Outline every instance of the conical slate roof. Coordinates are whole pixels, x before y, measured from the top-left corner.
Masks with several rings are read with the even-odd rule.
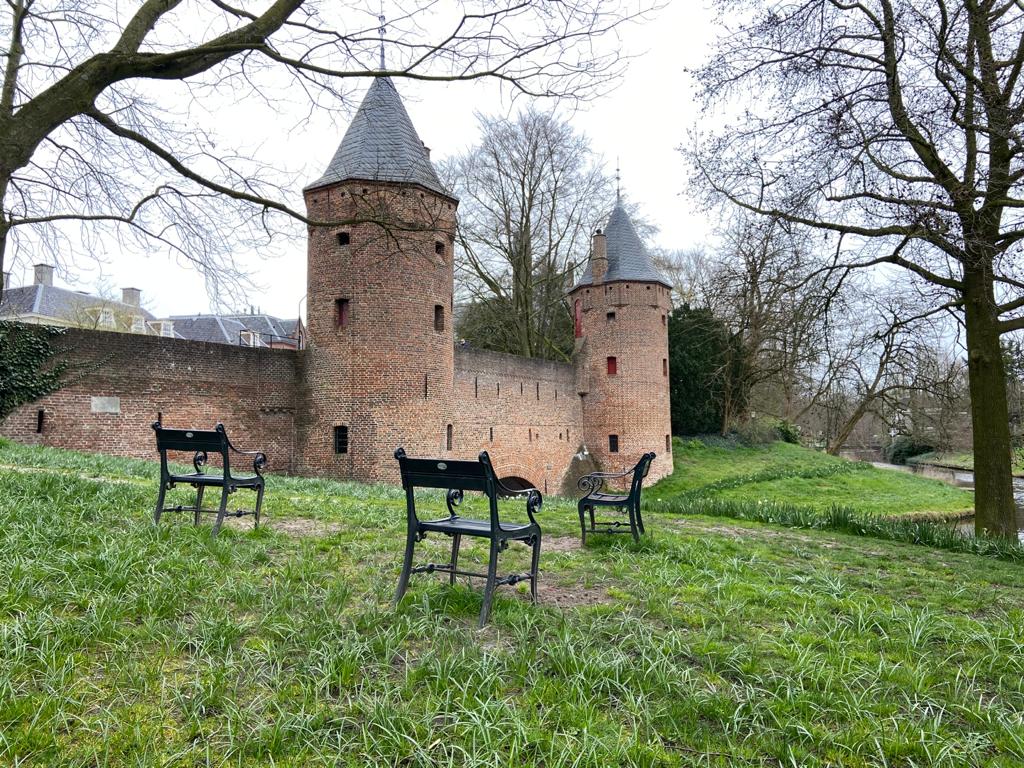
[[[416,131],[393,82],[388,77],[376,77],[372,83],[324,174],[305,189],[310,189],[345,180],[387,181],[415,184],[448,197],[453,197],[441,183],[431,162],[427,151]]]
[[[617,202],[610,216],[604,231],[606,237],[608,268],[603,279],[605,283],[616,281],[655,282],[671,288],[671,284],[666,279],[655,267],[647,250],[638,236],[631,220],[621,203]],[[588,262],[586,270],[574,288],[593,284],[592,265]]]

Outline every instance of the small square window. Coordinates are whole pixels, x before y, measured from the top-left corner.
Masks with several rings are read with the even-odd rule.
[[[444,308],[442,304],[436,304],[434,308],[434,327],[435,331],[443,331],[445,327]]]
[[[617,375],[617,358],[613,356],[609,356],[607,359],[607,371],[608,375]]]
[[[347,454],[349,449],[348,426],[342,425],[334,426],[334,454]]]
[[[346,298],[339,298],[335,300],[335,324],[337,328],[344,328],[348,326],[350,317],[350,300]]]
[[[609,452],[612,453],[618,453],[619,449],[619,440],[618,435],[612,434],[608,436]]]
[[[616,318],[616,312],[614,311],[609,311],[606,315],[606,319],[609,321],[614,321]]]
[[[337,242],[339,246],[350,246],[350,233],[346,231],[337,233]]]
[[[445,244],[441,241],[435,241],[435,254],[440,255],[444,255],[445,251]]]

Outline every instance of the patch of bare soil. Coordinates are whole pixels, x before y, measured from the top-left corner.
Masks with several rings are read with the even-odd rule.
[[[541,576],[538,585],[538,602],[543,605],[553,605],[560,608],[568,608],[593,605],[610,604],[614,602],[614,598],[610,596],[605,588],[600,586],[588,587],[581,585],[566,586],[552,583]],[[520,596],[529,599],[528,591]]]
[[[564,536],[566,537],[546,537],[542,539],[542,553],[563,552],[575,551],[581,549],[581,543],[579,537]]]
[[[294,518],[275,518],[268,522],[268,527],[275,531],[280,532],[286,535],[299,538],[304,537],[321,537],[330,535],[339,531],[342,527],[340,523],[323,521],[309,518]]]

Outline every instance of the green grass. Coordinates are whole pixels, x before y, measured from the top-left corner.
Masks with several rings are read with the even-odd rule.
[[[821,512],[836,506],[845,507],[866,515],[896,516],[935,513],[944,515],[968,512],[974,506],[971,492],[937,481],[899,472],[876,468],[864,462],[852,462],[798,446],[780,442],[758,447],[737,446],[676,439],[674,446],[674,473],[651,487],[648,499],[698,498],[755,503],[777,502],[806,507]]]
[[[154,464],[6,445],[0,454],[0,764],[83,766],[650,766],[1012,766],[1024,761],[1024,579],[1019,564],[816,530],[795,530],[741,520],[647,513],[651,537],[635,546],[621,538],[578,549],[572,501],[546,501],[541,606],[534,607],[516,590],[499,591],[491,625],[477,632],[478,589],[417,575],[397,612],[390,605],[403,542],[404,510],[400,491],[390,487],[271,477],[264,530],[230,526],[218,539],[175,519],[155,529],[148,520],[156,488]],[[526,562],[525,547],[509,547],[502,565],[516,570]],[[443,542],[425,541],[424,558],[442,560]],[[472,546],[465,560],[481,560],[483,548]],[[444,503],[434,494],[424,501],[439,510]]]

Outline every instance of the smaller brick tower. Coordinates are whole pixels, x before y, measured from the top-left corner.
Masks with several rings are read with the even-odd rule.
[[[308,340],[302,377],[303,406],[296,424],[300,471],[350,478],[398,481],[397,466],[391,452],[401,444],[413,455],[447,455],[452,439],[454,372],[453,321],[453,249],[457,200],[442,186],[391,79],[375,78],[324,175],[303,191],[309,218],[330,224],[309,229],[307,293]]]
[[[599,229],[593,238],[591,255],[586,271],[569,295],[575,321],[577,386],[583,402],[583,433],[586,446],[605,471],[617,471],[634,466],[644,452],[653,451],[658,455],[649,473],[652,480],[672,472],[669,390],[667,317],[670,310],[670,285],[654,266],[622,204],[617,203],[603,232]]]

